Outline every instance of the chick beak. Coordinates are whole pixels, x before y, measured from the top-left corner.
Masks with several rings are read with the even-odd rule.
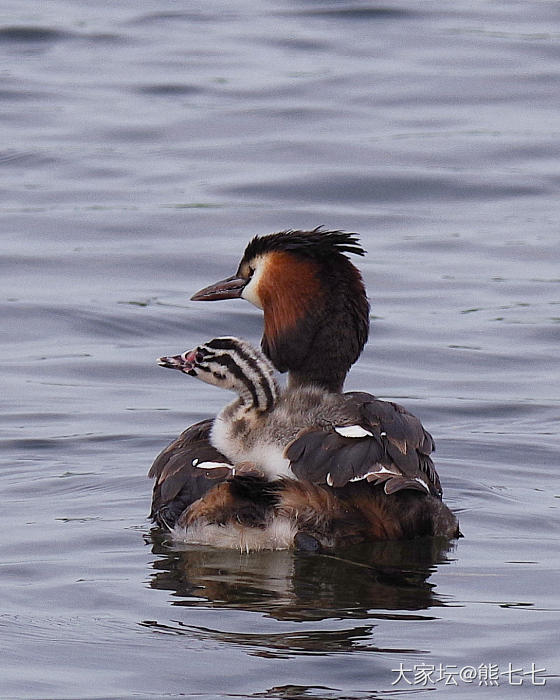
[[[160,357],[157,361],[158,365],[163,367],[180,370],[185,373],[190,373],[194,371],[195,355],[194,350],[181,355]]]
[[[249,280],[233,275],[233,276],[217,282],[202,289],[192,296],[190,300],[197,301],[210,301],[237,298],[241,297],[244,288]]]

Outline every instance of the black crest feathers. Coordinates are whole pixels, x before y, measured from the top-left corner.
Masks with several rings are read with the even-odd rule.
[[[274,251],[284,251],[291,252],[305,257],[320,258],[330,257],[334,254],[340,254],[349,253],[363,256],[366,252],[360,244],[357,234],[335,230],[335,231],[326,230],[321,226],[309,231],[287,230],[263,236],[256,236],[247,244],[242,260],[247,261],[261,254]]]

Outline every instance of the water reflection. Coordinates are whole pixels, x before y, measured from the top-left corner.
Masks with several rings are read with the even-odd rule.
[[[275,686],[261,693],[255,693],[250,697],[255,698],[264,698],[282,700],[327,700],[340,698],[340,690],[326,686],[303,686],[291,685]],[[387,694],[379,695],[375,692],[353,690],[349,693],[345,692],[343,696],[345,700],[380,700],[387,697]],[[400,695],[399,691],[395,691],[390,694],[396,696]]]
[[[256,633],[226,632],[216,629],[196,627],[177,620],[172,624],[162,624],[155,621],[143,621],[141,625],[163,634],[183,634],[200,641],[213,640],[232,646],[243,646],[251,656],[273,659],[289,658],[295,656],[355,651],[368,652],[417,652],[413,649],[384,649],[371,644],[371,635],[375,625],[366,625],[337,630],[305,630],[273,634],[264,632]]]
[[[444,605],[429,580],[437,565],[449,561],[448,556],[454,545],[443,539],[428,538],[405,542],[382,542],[366,547],[362,546],[336,553],[322,555],[283,551],[276,552],[264,551],[248,555],[235,551],[189,546],[183,549],[171,548],[154,533],[152,537],[153,552],[159,556],[152,565],[156,571],[151,580],[152,588],[172,591],[175,606],[216,606],[262,612],[278,620],[307,621],[335,618],[376,619],[415,619],[419,616],[401,611],[422,611]],[[295,648],[292,639],[288,647]]]

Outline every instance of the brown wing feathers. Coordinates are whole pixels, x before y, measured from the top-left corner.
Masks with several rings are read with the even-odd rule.
[[[297,478],[317,484],[328,484],[335,487],[340,487],[351,481],[365,476],[368,467],[377,463],[383,454],[383,449],[374,438],[346,438],[334,432],[326,432],[320,429],[312,429],[301,434],[286,448],[285,455],[291,462],[290,467]]]
[[[291,463],[291,469],[298,478],[317,484],[328,484],[334,487],[341,487],[350,482],[364,479],[376,483],[384,483],[385,493],[391,494],[404,489],[413,489],[441,497],[441,486],[429,454],[434,448],[433,439],[423,428],[419,420],[399,405],[379,400],[367,394],[356,392],[344,395],[350,408],[354,408],[358,418],[355,425],[368,433],[361,437],[346,437],[335,430],[313,429],[301,433],[287,448],[285,454]]]
[[[211,479],[207,476],[208,472],[195,466],[203,462],[228,462],[226,458],[209,443],[209,435],[213,420],[207,419],[191,426],[159,454],[152,465],[148,477],[155,479],[150,517],[162,527],[172,528],[180,514],[192,503],[203,496],[216,485],[216,477],[225,475],[214,472]]]

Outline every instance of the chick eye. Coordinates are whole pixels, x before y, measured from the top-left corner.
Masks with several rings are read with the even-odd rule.
[[[198,351],[195,356],[195,361],[198,363],[202,363],[204,359],[204,355],[199,351]]]

